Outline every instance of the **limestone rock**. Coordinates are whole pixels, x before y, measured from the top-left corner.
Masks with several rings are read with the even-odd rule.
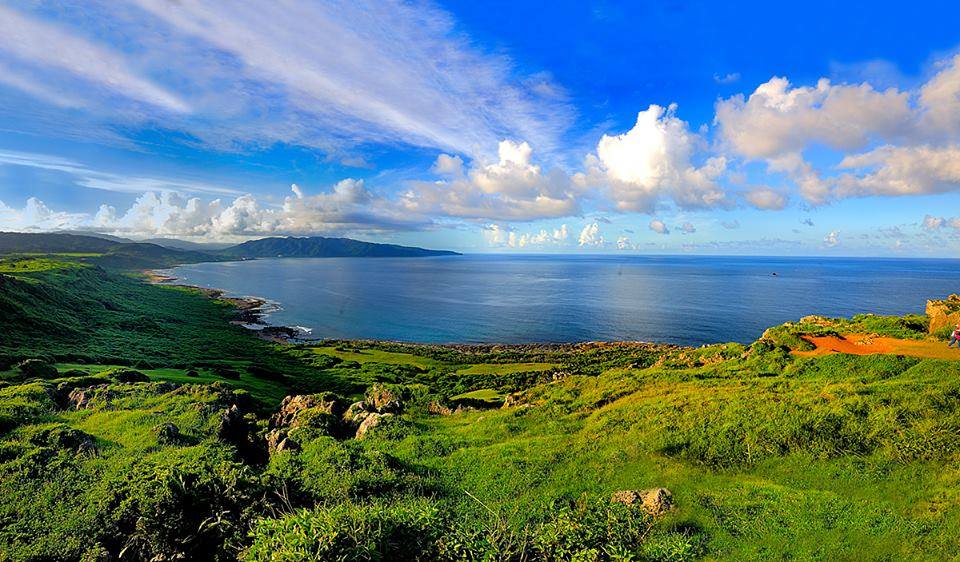
[[[632,506],[638,506],[651,516],[658,516],[670,510],[673,506],[672,499],[672,494],[667,488],[654,488],[642,491],[630,490],[621,490],[614,493],[611,498],[611,502]]]
[[[371,430],[379,425],[384,419],[392,416],[394,414],[386,413],[383,414],[375,412],[370,412],[365,418],[358,428],[355,437],[357,439],[361,439],[367,435]]]
[[[929,319],[929,333],[932,334],[947,329],[953,329],[960,321],[960,295],[952,294],[945,299],[941,300],[927,300],[925,312]]]
[[[281,403],[279,411],[270,418],[270,428],[290,427],[295,426],[297,419],[304,410],[313,410],[339,417],[342,411],[342,405],[338,396],[330,393],[322,394],[286,396]]]
[[[365,402],[370,409],[380,413],[398,413],[401,408],[401,401],[399,396],[394,392],[381,383],[375,383],[367,390]]]

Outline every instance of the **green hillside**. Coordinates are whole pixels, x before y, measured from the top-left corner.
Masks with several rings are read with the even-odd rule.
[[[922,317],[863,316],[848,320],[812,319],[775,328],[753,345],[727,344],[698,348],[637,344],[468,347],[333,341],[309,345],[280,345],[261,341],[228,322],[234,310],[195,291],[148,285],[88,264],[37,257],[0,267],[1,364],[0,369],[0,560],[502,560],[511,561],[858,560],[944,560],[960,552],[960,357],[929,358],[888,354],[812,353],[808,338],[868,332],[886,341],[933,344]]]

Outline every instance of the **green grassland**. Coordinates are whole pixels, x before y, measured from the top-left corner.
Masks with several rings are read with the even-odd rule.
[[[695,348],[633,344],[549,346],[437,346],[368,342],[326,342],[320,345],[279,345],[262,341],[230,323],[234,309],[191,290],[155,286],[87,264],[62,265],[37,257],[37,263],[2,271],[0,283],[0,560],[486,560],[526,561],[845,560],[951,560],[960,551],[960,349],[955,360],[883,355],[796,356],[810,345],[801,336],[859,332],[912,340],[928,339],[924,317],[808,318],[771,329],[754,345],[726,344]],[[609,500],[615,491],[668,487],[674,508],[656,515]],[[342,413],[351,401],[390,411],[360,439]],[[276,415],[284,395],[313,394],[316,400],[282,424]],[[288,447],[268,445],[281,423]]]

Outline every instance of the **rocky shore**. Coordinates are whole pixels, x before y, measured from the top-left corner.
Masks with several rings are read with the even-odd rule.
[[[149,283],[175,287],[187,288],[198,292],[208,298],[226,302],[233,306],[237,312],[231,323],[241,326],[251,331],[259,338],[276,343],[303,343],[305,331],[301,328],[295,327],[270,325],[263,318],[269,314],[280,309],[277,304],[262,298],[251,296],[237,297],[227,296],[223,290],[197,286],[177,282],[179,278],[167,274],[154,271],[146,271],[145,274]]]

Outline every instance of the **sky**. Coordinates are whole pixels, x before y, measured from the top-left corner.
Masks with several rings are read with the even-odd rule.
[[[960,243],[960,5],[954,2],[829,2],[578,2],[460,1],[130,0],[0,1],[0,231],[83,230],[140,239],[164,237],[224,243],[268,236],[335,236],[474,252],[553,253],[653,253],[957,257]]]

